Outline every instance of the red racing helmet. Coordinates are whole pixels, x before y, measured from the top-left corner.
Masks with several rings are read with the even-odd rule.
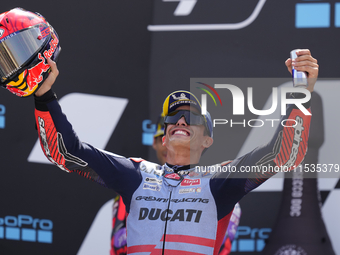
[[[45,19],[42,15],[25,10],[21,8],[16,8],[0,14],[0,85],[19,97],[26,97],[31,95],[40,87],[50,71],[50,67],[47,63],[47,58],[51,58],[52,60],[56,61],[60,51],[61,50],[57,33],[49,23]]]

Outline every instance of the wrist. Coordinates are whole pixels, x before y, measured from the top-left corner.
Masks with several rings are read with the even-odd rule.
[[[35,105],[36,109],[40,110],[41,111],[48,111],[47,104],[55,100],[57,100],[57,97],[55,93],[51,89],[49,90],[41,96],[40,97],[35,94],[34,97],[35,101]]]
[[[41,97],[42,96],[52,88],[48,87],[42,86],[35,92],[35,96],[37,97]]]

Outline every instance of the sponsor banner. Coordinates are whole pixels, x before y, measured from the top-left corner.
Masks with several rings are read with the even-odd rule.
[[[13,240],[18,241],[31,242],[46,243],[50,244],[53,243],[53,223],[51,220],[34,218],[29,215],[18,215],[16,216],[8,215],[0,218],[0,239]]]

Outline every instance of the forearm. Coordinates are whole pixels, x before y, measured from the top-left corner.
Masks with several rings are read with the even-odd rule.
[[[250,153],[242,163],[253,168],[257,171],[247,173],[247,191],[254,189],[279,171],[291,171],[301,164],[307,152],[309,132],[311,117],[311,115],[306,115],[294,106],[290,105],[287,110],[287,114],[281,118],[280,123],[274,135],[269,143],[256,149]],[[311,113],[310,102],[303,105]]]
[[[299,165],[303,160],[307,150],[307,146],[311,116],[305,114],[293,105],[289,105],[285,115],[280,118],[279,124],[269,142],[257,147],[253,150],[229,163],[226,168],[232,171],[217,173],[215,177],[216,185],[221,188],[224,186],[233,186],[237,189],[241,189],[244,195],[257,187],[280,170],[290,171]],[[303,106],[310,111],[310,104],[307,103]]]

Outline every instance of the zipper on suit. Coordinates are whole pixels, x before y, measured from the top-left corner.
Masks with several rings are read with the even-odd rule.
[[[166,234],[168,220],[168,216],[170,205],[171,197],[172,193],[172,189],[174,188],[170,187],[169,188],[170,192],[169,197],[168,207],[167,209],[166,218],[164,231],[163,240],[163,244],[162,255],[164,255],[165,250]]]

